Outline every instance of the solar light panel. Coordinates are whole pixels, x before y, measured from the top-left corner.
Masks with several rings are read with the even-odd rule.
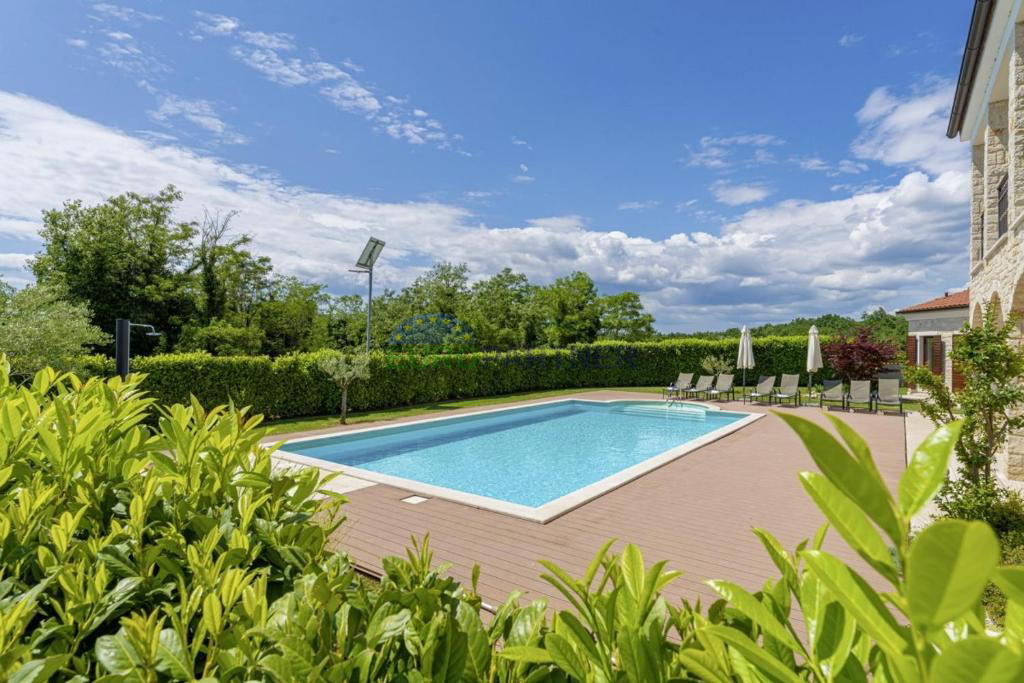
[[[384,241],[371,237],[368,241],[355,265],[360,268],[371,269],[385,245]]]

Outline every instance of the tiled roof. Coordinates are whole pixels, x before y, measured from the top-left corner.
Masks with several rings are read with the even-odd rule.
[[[921,303],[904,308],[896,311],[896,313],[909,313],[926,311],[965,308],[969,308],[969,290],[965,290],[950,294],[948,293],[943,296]]]

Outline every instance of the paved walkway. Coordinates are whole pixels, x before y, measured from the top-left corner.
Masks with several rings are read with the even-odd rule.
[[[411,492],[383,485],[365,486],[349,492],[348,520],[332,540],[336,548],[350,552],[367,572],[380,572],[382,556],[403,554],[411,538],[429,533],[437,561],[452,562],[451,575],[467,583],[474,563],[481,564],[480,592],[488,603],[499,604],[514,589],[526,590],[528,597],[544,596],[559,607],[565,603],[554,589],[540,579],[539,559],[551,559],[576,576],[583,572],[593,553],[610,537],[639,545],[648,563],[663,559],[685,574],[665,592],[671,597],[713,601],[714,595],[702,582],[709,578],[727,578],[754,590],[778,572],[750,529],[760,526],[774,533],[788,550],[812,535],[824,520],[799,485],[797,472],[815,467],[799,440],[779,418],[770,415],[616,489],[548,523],[541,524],[436,498],[415,505],[401,502]],[[886,481],[894,488],[905,463],[904,421],[901,417],[850,413],[841,415],[867,439]],[[601,391],[576,394],[581,398],[651,398],[650,394]],[[833,534],[826,547],[861,567],[859,559]],[[822,423],[827,422],[818,408],[783,408]],[[723,409],[766,411],[736,402],[720,404]],[[453,411],[449,414],[490,409],[485,407]]]

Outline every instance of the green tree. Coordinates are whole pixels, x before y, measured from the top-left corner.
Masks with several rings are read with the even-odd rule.
[[[44,285],[32,285],[17,291],[0,280],[0,348],[8,357],[12,374],[22,378],[30,377],[46,366],[64,370],[76,369],[78,361],[91,345],[101,345],[109,342],[109,336],[90,323],[91,313],[84,304],[66,301],[59,289]]]
[[[87,305],[93,314],[92,322],[104,331],[112,331],[115,318],[124,318],[157,326],[169,342],[175,341],[180,327],[194,315],[195,305],[188,266],[191,259],[191,242],[196,233],[195,224],[175,221],[171,215],[181,195],[172,185],[153,195],[121,194],[95,206],[84,206],[80,200],[66,202],[61,209],[44,211],[40,235],[43,245],[30,265],[39,283],[60,288],[74,302]]]
[[[870,330],[872,336],[876,341],[892,345],[898,349],[903,349],[908,332],[908,321],[902,316],[888,313],[880,307],[873,311],[864,313],[860,320],[860,325]]]
[[[531,329],[530,305],[536,289],[523,274],[514,272],[508,267],[493,276],[476,282],[471,287],[468,299],[459,318],[467,323],[472,330],[479,345],[484,348],[501,350],[523,348],[532,340],[536,340],[536,331]]]
[[[272,269],[270,259],[266,257],[256,257],[245,247],[252,242],[248,234],[230,237],[230,224],[239,212],[233,211],[224,216],[206,213],[199,232],[199,241],[195,248],[193,268],[197,273],[201,295],[199,304],[202,320],[207,323],[220,318],[230,318],[238,327],[250,325],[252,309],[266,294]]]
[[[322,285],[306,283],[294,277],[276,276],[271,282],[266,299],[255,308],[254,323],[265,334],[264,352],[274,356],[297,351],[311,351],[325,348],[328,343],[326,319],[319,312],[326,298]]]
[[[365,348],[366,322],[366,309],[363,297],[356,295],[343,295],[341,296],[327,296],[325,304],[322,308],[322,313],[325,318],[327,335],[330,346],[337,349],[358,348]]]
[[[946,387],[942,378],[921,366],[907,366],[906,371],[907,381],[925,390],[928,397],[921,402],[921,412],[938,425],[962,419],[964,424],[955,450],[964,475],[974,484],[992,478],[992,463],[1012,432],[1024,429],[1024,350],[1015,340],[1017,329],[1014,319],[999,323],[996,309],[991,305],[986,309],[981,326],[964,326],[950,355],[964,377],[964,387],[958,392],[952,392]]]
[[[327,375],[338,387],[341,393],[340,424],[346,424],[348,404],[348,391],[351,384],[357,380],[366,380],[370,378],[370,362],[369,355],[365,353],[359,353],[351,356],[347,356],[343,354],[334,354],[321,358],[318,362],[319,369]]]
[[[468,267],[464,264],[454,264],[446,262],[441,262],[433,265],[430,270],[416,278],[402,293],[408,298],[413,310],[413,314],[436,313],[457,317],[468,293]]]
[[[600,326],[601,309],[598,301],[597,290],[591,278],[584,272],[575,272],[570,275],[556,279],[551,285],[538,289],[535,298],[535,309],[541,321],[543,341],[552,347],[562,347],[575,343],[588,343],[596,340]]]
[[[254,326],[236,326],[223,319],[215,319],[207,325],[203,326],[186,325],[176,346],[177,351],[205,351],[218,356],[243,355],[256,355],[260,353],[265,341],[265,335],[262,329]]]
[[[654,334],[654,316],[645,312],[639,296],[636,292],[626,291],[619,294],[602,297],[599,301],[601,309],[600,326],[600,335],[603,338],[634,341],[651,338]]]

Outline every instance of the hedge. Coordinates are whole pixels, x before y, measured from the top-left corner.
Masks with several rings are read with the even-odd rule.
[[[420,355],[379,351],[371,353],[371,380],[354,384],[348,397],[351,410],[368,410],[524,391],[597,386],[655,386],[670,383],[680,371],[700,373],[700,361],[710,354],[734,359],[738,350],[736,340],[686,339],[655,342],[606,342],[555,349],[439,355]],[[272,417],[296,417],[336,412],[341,401],[338,389],[319,371],[316,361],[330,350],[271,358],[264,356],[212,356],[202,353],[158,355],[133,359],[131,370],[149,375],[144,387],[162,404],[181,403],[194,394],[203,405],[217,405],[231,400]],[[758,337],[752,341],[757,367],[746,374],[750,385],[762,374],[800,373],[804,385],[807,337]],[[114,369],[112,359],[95,357],[89,360],[85,368],[88,374],[111,375]]]

